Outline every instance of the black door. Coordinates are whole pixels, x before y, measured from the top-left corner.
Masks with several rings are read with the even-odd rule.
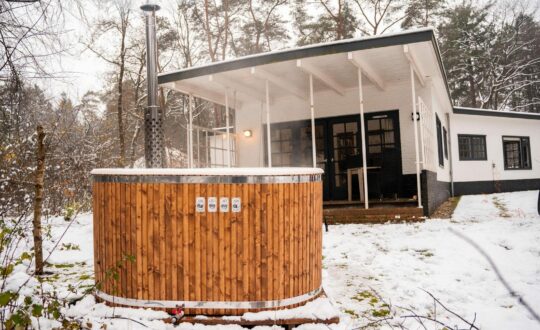
[[[348,198],[347,169],[351,168],[360,167],[362,163],[361,158],[361,148],[359,116],[356,115],[352,116],[338,117],[326,119],[327,125],[326,139],[328,148],[327,161],[327,177],[329,188],[329,199],[334,200],[343,200]]]
[[[365,115],[367,159],[368,166],[380,167],[380,169],[372,171],[368,176],[368,189],[370,198],[392,198],[398,196],[401,185],[401,176],[402,172],[399,124],[399,111],[387,111],[389,112],[370,113]]]

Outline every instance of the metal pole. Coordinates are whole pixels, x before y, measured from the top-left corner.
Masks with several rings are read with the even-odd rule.
[[[426,169],[426,165],[425,144],[424,140],[425,132],[424,134],[425,126],[425,121],[424,114],[426,113],[425,108],[426,105],[420,97],[418,97],[419,102],[418,103],[418,114],[420,121],[420,146],[422,165],[422,169]],[[416,110],[413,114],[413,117],[416,121]]]
[[[313,168],[317,167],[316,150],[316,133],[315,128],[314,109],[314,105],[313,84],[313,77],[311,73],[309,76],[310,99],[311,124],[312,149],[312,151]]]
[[[414,131],[415,147],[416,173],[417,189],[417,193],[418,207],[422,207],[421,185],[420,176],[420,168],[418,138],[418,126],[416,118],[416,112],[417,108],[416,101],[415,82],[414,71],[412,63],[410,63],[410,69],[411,85],[412,97],[413,117]]]
[[[197,138],[197,167],[200,167],[200,134],[200,129],[198,125],[196,130]]]
[[[363,98],[362,77],[362,72],[360,68],[358,68],[358,83],[359,97],[360,117],[362,153],[362,160],[364,191],[364,199],[365,209],[369,209],[368,192],[367,168],[367,164],[365,136],[364,110]]]
[[[165,166],[165,159],[164,136],[162,120],[162,112],[157,103],[157,94],[158,90],[157,75],[157,58],[156,21],[155,12],[161,8],[157,5],[153,4],[146,4],[140,7],[145,12],[146,28],[147,58],[147,82],[148,86],[147,107],[144,114],[145,130],[145,163],[147,168],[160,168]]]
[[[272,163],[271,144],[270,123],[270,119],[269,92],[269,84],[268,80],[265,81],[266,97],[266,116],[267,136],[267,145],[268,163],[268,167],[272,167]]]
[[[188,146],[188,167],[191,168],[193,167],[193,115],[194,99],[192,94],[190,94],[189,97],[189,120],[188,129],[189,133]]]
[[[208,138],[208,130],[205,129],[205,143],[206,163],[206,167],[211,167],[209,166],[209,162],[210,144]]]
[[[230,152],[231,154],[230,146],[230,142],[229,113],[229,111],[228,90],[226,88],[225,97],[225,102],[226,122],[226,134],[227,146],[226,150],[227,154],[227,167],[231,167],[231,161]]]

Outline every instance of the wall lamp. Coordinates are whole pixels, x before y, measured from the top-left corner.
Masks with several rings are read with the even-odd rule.
[[[247,137],[252,137],[253,133],[252,134],[252,130],[244,130],[243,133],[244,136]]]

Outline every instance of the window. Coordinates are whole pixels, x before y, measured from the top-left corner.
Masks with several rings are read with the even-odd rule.
[[[458,135],[459,159],[463,161],[470,160],[487,160],[486,141],[485,135]]]
[[[437,115],[436,116],[436,123],[437,135],[438,155],[439,164],[440,166],[444,166],[443,146],[442,135],[442,127],[441,122]]]
[[[447,132],[446,128],[443,127],[443,131],[444,145],[444,155],[447,160],[448,158],[448,141]]]
[[[529,137],[517,137],[503,136],[503,143],[504,165],[506,170],[515,169],[531,169],[531,165],[530,146]]]
[[[289,166],[293,165],[293,132],[292,128],[272,128],[271,131],[271,141],[272,163],[273,166]]]

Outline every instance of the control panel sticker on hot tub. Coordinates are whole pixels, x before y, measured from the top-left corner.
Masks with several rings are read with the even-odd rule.
[[[196,212],[205,212],[205,198],[203,197],[196,197]]]
[[[227,197],[221,197],[220,200],[220,212],[225,212],[223,213],[229,212],[229,198]]]
[[[237,213],[241,211],[241,199],[237,197],[236,198],[232,198],[232,212]]]
[[[215,213],[213,212],[217,212],[217,197],[208,197],[208,212]]]

